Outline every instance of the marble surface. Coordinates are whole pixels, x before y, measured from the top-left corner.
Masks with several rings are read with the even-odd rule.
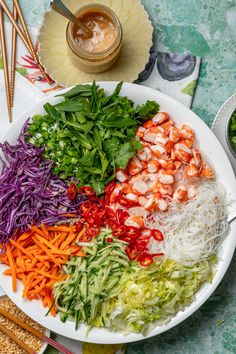
[[[141,0],[149,14],[155,28],[155,36],[157,40],[159,50],[168,50],[174,52],[188,51],[203,58],[200,76],[192,108],[207,124],[211,125],[216,113],[224,101],[236,91],[236,0]],[[236,282],[234,281],[236,272],[236,256],[234,256],[230,267],[224,279],[212,297],[190,318],[175,328],[157,337],[129,345],[127,354],[232,354],[236,354]],[[50,0],[21,0],[28,24],[35,26],[40,25],[44,11],[49,5]]]

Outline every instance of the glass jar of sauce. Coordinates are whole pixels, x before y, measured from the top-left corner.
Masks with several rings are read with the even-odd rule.
[[[80,8],[75,15],[81,22],[91,30],[93,36],[89,36],[82,31],[79,27],[71,22],[67,25],[66,35],[68,46],[68,51],[69,57],[73,64],[81,70],[90,73],[98,73],[106,71],[115,64],[119,56],[121,48],[123,35],[122,27],[118,18],[114,12],[109,8],[103,5],[97,4],[89,4]]]

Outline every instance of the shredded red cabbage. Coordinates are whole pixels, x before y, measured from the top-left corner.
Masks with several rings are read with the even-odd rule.
[[[0,145],[3,153],[0,164],[0,243],[6,244],[11,236],[13,238],[16,232],[24,232],[30,225],[34,224],[38,225],[43,222],[48,225],[56,224],[66,218],[64,213],[76,213],[81,203],[85,201],[85,196],[78,196],[74,202],[70,201],[67,196],[67,184],[51,173],[53,162],[44,160],[42,156],[44,148],[39,148],[25,141],[25,133],[27,124],[26,122],[18,139],[18,144],[13,146],[6,142]]]

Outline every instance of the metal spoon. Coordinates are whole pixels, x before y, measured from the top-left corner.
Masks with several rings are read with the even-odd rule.
[[[78,26],[90,37],[92,37],[93,34],[91,30],[87,27],[71,12],[64,4],[61,0],[53,0],[50,4],[53,9],[57,12],[63,16],[67,18]]]

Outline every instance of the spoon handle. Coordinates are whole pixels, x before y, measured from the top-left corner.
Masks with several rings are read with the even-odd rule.
[[[72,22],[77,24],[84,32],[90,35],[91,35],[91,31],[80,21],[76,18],[76,17],[64,4],[61,0],[53,0],[50,4],[53,9],[57,12],[63,16],[67,18]]]
[[[227,222],[230,223],[235,219],[236,219],[236,209],[234,210],[229,214],[227,218]]]

